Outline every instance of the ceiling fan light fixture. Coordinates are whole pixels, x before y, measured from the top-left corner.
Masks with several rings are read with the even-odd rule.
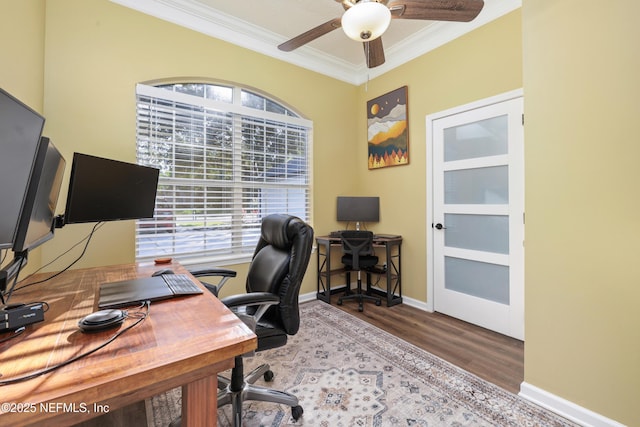
[[[341,25],[346,35],[350,38],[357,41],[369,41],[374,40],[381,36],[389,26],[391,19],[391,13],[387,6],[374,0],[361,0],[347,10],[346,10],[342,17]]]

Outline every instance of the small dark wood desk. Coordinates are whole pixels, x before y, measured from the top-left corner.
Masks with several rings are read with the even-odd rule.
[[[213,295],[206,291],[201,295],[176,298],[152,303],[146,320],[123,334],[101,350],[50,373],[30,380],[0,387],[0,425],[71,425],[147,398],[179,386],[183,389],[182,426],[216,425],[217,373],[232,367],[234,356],[253,350],[257,346],[256,336]],[[93,268],[68,271],[49,281],[14,293],[11,302],[46,301],[50,307],[43,322],[31,325],[21,336],[0,344],[0,379],[4,380],[25,375],[61,362],[99,345],[114,334],[114,330],[86,334],[79,331],[77,324],[80,319],[97,310],[97,291],[100,283],[149,276],[161,267],[149,263]],[[177,273],[187,273],[181,265],[166,265]],[[50,275],[45,273],[28,280],[34,282]],[[136,320],[128,318],[123,327]]]
[[[378,295],[386,299],[387,307],[402,303],[401,272],[401,250],[402,236],[374,235],[374,248],[384,248],[386,271],[373,270],[371,274],[384,276],[386,280],[386,291],[373,288],[371,282],[367,280],[366,292]],[[340,268],[332,268],[332,249],[341,251],[341,237],[325,236],[316,237],[317,247],[317,264],[318,268],[317,277],[317,298],[331,304],[331,294],[344,291],[342,288],[331,288],[331,276],[338,274],[345,274],[346,270],[340,262]]]

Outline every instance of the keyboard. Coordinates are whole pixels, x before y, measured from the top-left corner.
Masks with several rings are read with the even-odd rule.
[[[187,295],[199,293],[202,293],[202,291],[198,285],[194,283],[190,276],[185,274],[163,274],[162,277],[166,284],[170,288],[174,295]]]

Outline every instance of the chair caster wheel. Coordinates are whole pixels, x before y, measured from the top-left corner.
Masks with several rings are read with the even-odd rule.
[[[339,299],[337,302],[337,305],[340,306],[342,305],[342,300]]]
[[[303,408],[302,407],[298,405],[291,408],[292,416],[293,420],[297,420],[302,416],[303,412]]]
[[[381,306],[381,301],[379,300],[378,299],[375,303],[376,306]]]
[[[363,312],[363,306],[361,305],[359,305],[358,310],[359,312]]]
[[[270,382],[273,381],[274,377],[274,375],[273,371],[269,370],[264,373],[263,377],[266,382]]]

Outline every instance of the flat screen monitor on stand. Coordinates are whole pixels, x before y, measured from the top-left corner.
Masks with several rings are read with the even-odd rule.
[[[84,223],[148,218],[152,218],[154,214],[156,194],[159,176],[159,169],[75,152],[73,158],[66,207],[64,217],[64,224]]]
[[[0,271],[0,292],[6,301],[10,298],[18,273],[26,265],[29,252],[52,238],[54,234],[55,220],[55,213],[66,161],[48,137],[41,137],[29,184],[27,189],[12,248],[14,259]],[[14,285],[8,285],[12,280]]]
[[[44,117],[4,90],[0,88],[0,249],[13,250],[13,259],[8,263],[0,267],[0,301],[5,304],[11,293],[10,281],[15,284],[20,269],[26,264],[28,252],[51,238],[54,213],[61,180],[64,169],[64,159],[46,137],[41,137],[45,120]]]
[[[350,222],[356,222],[356,230],[360,230],[364,223],[371,222],[379,222],[379,197],[375,197],[337,196],[337,220],[341,222],[347,222],[347,230]]]
[[[45,120],[41,115],[5,91],[0,88],[0,249],[10,249],[13,245],[30,180],[40,145],[40,139]]]

